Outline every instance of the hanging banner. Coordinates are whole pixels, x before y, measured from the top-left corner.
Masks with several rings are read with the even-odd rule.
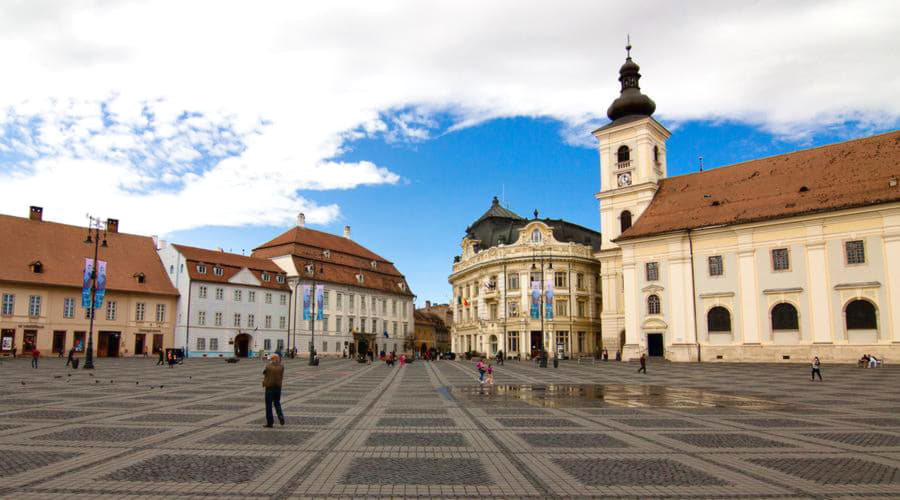
[[[303,285],[303,320],[309,320],[311,316],[310,305],[310,298],[311,285]]]
[[[91,306],[91,277],[93,269],[93,259],[89,258],[85,258],[85,262],[83,278],[82,299],[82,307],[88,310]]]
[[[540,287],[540,283],[538,280],[534,280],[531,282],[532,286],[531,315],[531,319],[539,319],[540,315],[540,298],[541,294]]]
[[[324,284],[317,284],[315,287],[316,314],[316,320],[320,321],[324,319]]]
[[[553,278],[547,278],[545,285],[545,319],[553,319]]]
[[[105,294],[107,278],[107,261],[97,261],[97,286],[95,292],[94,310],[100,309],[102,305]]]

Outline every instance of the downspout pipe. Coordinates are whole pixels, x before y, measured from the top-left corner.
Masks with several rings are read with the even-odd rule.
[[[189,357],[190,335],[190,318],[192,291],[193,280],[188,278],[189,283],[188,296],[186,326],[186,344],[185,348],[184,357]]]
[[[702,362],[701,353],[701,348],[697,317],[696,293],[695,276],[695,269],[692,239],[692,231],[688,228],[687,233],[689,241],[689,247],[691,267],[691,295],[693,310],[693,319],[695,330],[695,336],[697,344],[697,349],[698,363]]]

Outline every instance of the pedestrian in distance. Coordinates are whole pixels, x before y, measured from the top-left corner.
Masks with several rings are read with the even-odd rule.
[[[13,343],[11,349],[12,357],[15,358],[17,357],[17,348],[15,344],[16,343]]]
[[[487,383],[491,385],[495,384],[494,383],[494,373],[493,367],[491,363],[488,363],[486,370],[487,374]]]
[[[31,364],[34,369],[38,369],[38,363],[40,356],[40,352],[36,347],[32,349],[32,359]]]
[[[820,359],[816,356],[813,360],[812,365],[811,380],[814,381],[817,374],[820,381],[822,381],[822,377],[820,369]]]
[[[156,365],[157,366],[165,365],[165,355],[164,351],[161,347],[158,352],[158,361]]]
[[[639,357],[640,364],[640,368],[638,369],[638,373],[642,373],[646,374],[647,373],[646,366],[646,357],[644,353],[642,353],[640,359]]]
[[[67,361],[65,366],[67,367],[74,363],[75,348],[74,347],[69,349]]]
[[[476,368],[479,373],[479,379],[478,377],[479,382],[483,384],[484,383],[485,373],[486,373],[485,366],[483,360],[479,360],[476,365]]]
[[[167,356],[168,360],[168,364],[170,368],[174,368],[175,361],[175,357],[174,352],[175,351],[169,350]]]
[[[273,406],[278,417],[279,422],[282,426],[286,423],[280,402],[284,369],[279,355],[273,354],[268,365],[264,368],[262,384],[265,392],[265,402],[266,428],[272,428],[274,423],[273,412]]]

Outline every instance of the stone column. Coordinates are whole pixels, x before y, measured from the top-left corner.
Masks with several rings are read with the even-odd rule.
[[[879,311],[879,320],[882,325],[890,325],[890,339],[895,344],[900,344],[900,216],[895,216],[897,225],[892,228],[892,232],[883,236],[884,248],[884,260],[887,298],[888,302],[887,307],[881,307]]]
[[[638,303],[637,288],[636,266],[630,255],[623,255],[623,264],[622,271],[624,283],[624,303],[625,317],[626,343],[623,349],[623,360],[638,358],[643,349],[639,328],[639,313],[641,305]]]
[[[739,243],[738,260],[740,288],[741,326],[742,344],[759,345],[760,341],[760,333],[758,299],[758,290],[756,278],[755,251],[752,247],[752,238],[750,234],[738,236]]]
[[[831,344],[834,340],[830,310],[831,294],[828,289],[828,271],[827,248],[825,243],[821,238],[822,226],[817,225],[819,236],[806,244],[809,299],[810,323],[812,330],[812,342],[818,344]],[[808,227],[808,233],[814,228]]]

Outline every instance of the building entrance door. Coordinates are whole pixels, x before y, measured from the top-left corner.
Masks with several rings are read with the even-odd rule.
[[[163,349],[163,334],[154,334],[153,337],[152,353],[155,354],[159,352],[159,351]]]
[[[146,343],[146,334],[135,334],[134,355],[142,355],[145,353]]]
[[[66,331],[53,331],[53,337],[52,352],[57,353],[64,352],[65,348]]]
[[[37,347],[37,330],[24,330],[23,335],[23,352],[30,352]]]
[[[98,333],[98,346],[97,353],[98,357],[119,357],[120,336],[120,332],[106,332],[102,331]]]
[[[532,357],[537,357],[543,349],[543,335],[541,331],[531,331],[531,336],[530,351]]]
[[[660,357],[664,356],[664,350],[663,333],[649,333],[647,335],[648,355],[652,357]]]
[[[234,341],[235,351],[236,356],[244,358],[248,357],[250,353],[250,335],[244,333],[236,336]]]

